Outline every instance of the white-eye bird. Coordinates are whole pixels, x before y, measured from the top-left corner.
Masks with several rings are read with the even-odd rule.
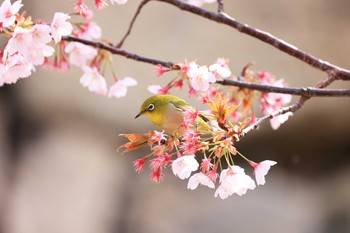
[[[154,124],[162,129],[167,133],[171,135],[176,135],[180,136],[184,134],[184,130],[182,126],[183,122],[183,115],[185,110],[190,109],[195,109],[184,100],[176,96],[170,95],[156,95],[149,98],[144,101],[140,108],[140,112],[136,115],[135,119],[140,116],[143,115],[147,116]],[[200,131],[208,131],[211,127],[205,122],[206,118],[200,115],[196,120],[196,124],[195,127]]]

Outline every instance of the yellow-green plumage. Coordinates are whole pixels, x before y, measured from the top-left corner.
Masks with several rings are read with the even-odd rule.
[[[145,100],[141,106],[139,114],[135,118],[139,117],[140,115],[144,115],[150,118],[151,121],[162,129],[167,133],[172,135],[176,134],[181,136],[183,133],[182,125],[183,121],[183,112],[187,109],[195,109],[186,102],[186,101],[176,96],[170,95],[155,95]],[[208,129],[209,125],[205,123],[203,119],[199,118],[198,120],[198,127],[204,128]]]

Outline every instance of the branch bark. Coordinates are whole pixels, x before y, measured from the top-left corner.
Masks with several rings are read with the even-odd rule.
[[[147,0],[150,1],[157,1],[167,3],[172,5],[180,9],[197,15],[219,23],[227,25],[237,30],[242,33],[249,35],[266,43],[310,65],[315,68],[326,72],[329,76],[333,76],[337,79],[350,80],[350,70],[345,69],[332,64],[316,57],[299,49],[295,46],[288,43],[283,40],[276,37],[267,32],[254,28],[246,24],[240,22],[227,14],[223,12],[217,13],[206,10],[202,8],[191,5],[178,0]]]

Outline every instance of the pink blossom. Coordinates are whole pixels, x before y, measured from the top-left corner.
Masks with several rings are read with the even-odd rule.
[[[213,169],[208,171],[206,174],[214,183],[219,176],[218,172],[217,174],[218,165],[216,163],[213,167]]]
[[[157,78],[158,77],[162,76],[165,72],[171,71],[170,70],[170,69],[161,65],[162,64],[157,64],[155,68]]]
[[[49,25],[43,24],[36,24],[31,28],[30,32],[32,37],[32,42],[31,47],[40,48],[44,47],[47,43],[51,42],[52,39],[51,34],[51,29]]]
[[[87,19],[88,19],[92,18],[93,14],[93,13],[86,4],[85,4],[83,0],[79,0],[75,5],[74,3],[74,7],[73,5],[75,11],[80,15]]]
[[[169,92],[169,87],[167,86],[163,87],[159,85],[149,85],[147,88],[147,90],[154,94],[168,94]]]
[[[220,176],[220,185],[217,189],[215,193],[215,197],[220,196],[221,199],[224,199],[231,195],[235,193],[239,195],[240,196],[244,195],[247,191],[249,189],[253,190],[256,186],[254,182],[251,177],[245,174],[244,169],[238,166],[234,165],[235,166],[231,166],[227,169],[222,170]]]
[[[191,176],[188,182],[187,188],[191,190],[193,190],[197,188],[199,184],[206,186],[210,188],[215,188],[215,186],[212,180],[207,176],[204,173],[200,172]]]
[[[287,104],[291,102],[292,96],[288,94],[272,93],[263,93],[262,92],[260,102],[261,100],[261,111],[265,114],[267,115],[272,113],[287,105]],[[262,79],[264,84],[272,85],[275,86],[282,87],[286,86],[286,84],[283,79],[280,79],[276,81],[272,75],[266,72],[262,72],[258,74],[261,79]],[[278,129],[281,124],[288,120],[289,116],[292,116],[292,113],[285,113],[287,114],[280,115],[273,117],[270,121],[270,123],[273,129]]]
[[[227,67],[225,67],[219,64],[215,63],[209,66],[209,71],[213,73],[215,75],[216,79],[221,78],[227,78],[231,76],[231,70]]]
[[[108,5],[105,0],[95,0],[95,7],[100,10],[101,9],[102,9],[108,6]]]
[[[55,51],[53,47],[45,45],[43,47],[39,48],[33,48],[29,49],[26,55],[26,59],[28,62],[29,60],[31,64],[36,65],[41,65],[45,62],[45,58],[48,57],[49,57],[54,54]]]
[[[172,156],[166,153],[164,155],[160,155],[150,161],[150,166],[152,170],[158,170],[159,168],[166,167],[170,161],[170,160]]]
[[[86,65],[87,61],[96,56],[97,55],[97,51],[96,49],[81,43],[77,42],[69,42],[65,48],[65,51],[68,55],[69,53],[69,59],[70,63],[80,67]]]
[[[128,0],[111,0],[112,5],[113,4],[116,3],[120,5],[126,4]]]
[[[196,171],[198,169],[199,165],[195,158],[195,155],[185,155],[187,156],[182,156],[178,158],[172,162],[172,170],[175,176],[178,176],[181,180],[186,179],[190,177],[192,171]]]
[[[56,56],[53,61],[52,61],[47,58],[44,59],[44,64],[43,62],[42,67],[50,69],[56,71],[63,72],[63,73],[68,71],[70,68],[70,64],[67,60],[65,56]]]
[[[16,15],[19,11],[23,4],[21,4],[21,1],[18,1],[14,2],[11,6],[11,4],[10,0],[4,0],[0,7],[0,23],[2,23],[3,27],[8,27],[12,25],[15,21],[16,19]]]
[[[150,178],[151,176],[151,180],[157,183],[159,183],[163,180],[164,174],[160,171],[162,171],[161,168],[158,169],[152,172],[151,173]]]
[[[32,71],[33,69],[34,71],[34,67],[31,63],[27,63],[24,58],[21,54],[17,53],[7,57],[6,62],[5,64],[2,64],[2,72],[1,77],[2,75],[2,80],[1,82],[8,84],[16,83],[19,78],[25,78],[30,76]]]
[[[277,162],[269,160],[266,160],[259,163],[256,163],[252,161],[250,161],[250,163],[254,168],[254,173],[256,180],[257,184],[260,185],[264,185],[265,183],[265,177],[267,174],[271,166],[272,166],[278,163]]]
[[[217,82],[216,81],[215,75],[211,72],[209,70],[207,66],[202,66],[198,67],[194,65],[191,63],[187,72],[187,75],[190,79],[191,86],[194,90],[198,91],[202,91],[204,92],[208,90],[210,86],[210,82],[211,83]]]
[[[202,162],[200,166],[202,172],[204,173],[210,170],[211,167],[213,167],[213,163],[212,165],[210,157],[209,159],[207,158],[205,158],[201,160],[203,161]]]
[[[5,82],[5,78],[4,75],[6,71],[6,67],[0,62],[0,87],[1,87],[3,86]]]
[[[127,88],[133,86],[137,85],[137,81],[134,79],[130,77],[125,77],[124,79],[118,80],[111,86],[109,90],[108,97],[110,98],[113,96],[119,98],[126,96],[127,92]]]
[[[270,121],[270,126],[271,124],[272,129],[277,130],[280,126],[282,124],[287,121],[290,116],[293,116],[293,113],[291,112],[287,112],[287,113],[273,117]]]
[[[65,14],[60,12],[56,12],[52,21],[51,26],[51,33],[55,43],[57,43],[61,41],[62,36],[67,36],[71,34],[73,29],[72,25],[70,22],[66,21],[71,18],[68,14]]]
[[[107,93],[107,87],[105,79],[99,72],[96,67],[93,67],[91,68],[87,66],[83,66],[82,68],[84,72],[83,76],[80,78],[80,82],[84,87],[88,87],[89,90],[98,94],[102,95],[106,95]]]
[[[79,26],[80,30],[77,34],[77,37],[88,40],[99,39],[101,36],[101,29],[99,25],[97,25],[97,23],[91,21],[86,23],[85,23]]]
[[[164,144],[163,142],[166,142],[167,139],[164,133],[165,132],[164,130],[161,132],[154,130],[152,136],[150,137],[150,141],[153,145],[153,142],[155,142],[159,145]]]
[[[198,110],[197,109],[193,109],[189,108],[190,109],[186,109],[183,114],[183,124],[182,124],[185,129],[188,129],[194,126],[196,121],[199,114]]]
[[[200,141],[200,136],[199,132],[190,129],[186,129],[183,137],[183,141],[180,147],[184,150],[183,154],[195,154],[202,146],[203,145],[199,143]]]
[[[32,45],[32,36],[29,29],[25,29],[21,27],[17,26],[19,27],[15,27],[12,37],[10,38],[6,47],[4,51],[4,57],[8,56],[6,54],[10,55],[14,54],[18,52],[22,54],[26,54],[28,50]]]
[[[139,173],[143,171],[144,169],[144,165],[147,159],[145,156],[144,158],[138,159],[133,162],[133,164],[135,168],[135,170]]]

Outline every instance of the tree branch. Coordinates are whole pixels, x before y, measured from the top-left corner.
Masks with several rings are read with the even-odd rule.
[[[285,107],[282,108],[269,114],[259,118],[254,123],[243,129],[239,137],[242,138],[247,135],[250,131],[257,129],[262,123],[279,115],[281,115],[290,112],[294,113],[295,112],[301,108],[305,103],[305,102],[311,98],[310,96],[302,96],[297,102],[292,105]],[[317,88],[324,88],[331,84],[331,83],[335,81],[335,77],[330,76],[328,77],[317,84],[314,86]]]
[[[154,1],[158,1],[170,4],[180,9],[200,16],[219,23],[224,24],[236,29],[240,32],[249,35],[262,41],[310,65],[315,68],[323,71],[328,73],[328,75],[333,76],[338,79],[350,80],[350,71],[346,69],[339,67],[328,62],[320,59],[314,56],[299,49],[295,46],[288,43],[283,40],[276,37],[266,32],[249,26],[249,25],[242,23],[223,12],[217,13],[205,10],[205,9],[188,4],[178,0],[152,0]]]
[[[133,17],[132,21],[131,21],[127,31],[125,35],[124,35],[122,39],[115,47],[120,48],[124,45],[123,44],[127,38],[130,34],[133,26],[137,18],[141,11],[141,9],[151,0],[143,0],[138,7],[136,12]]]
[[[246,89],[256,90],[264,92],[271,92],[278,93],[295,95],[309,97],[333,97],[350,96],[350,89],[323,89],[312,87],[297,88],[293,87],[281,87],[251,83],[240,81],[227,79],[223,79],[225,80],[220,80],[215,83],[217,83],[225,86],[234,86],[242,88],[248,88]]]
[[[61,38],[66,41],[70,41],[79,42],[83,44],[108,51],[112,53],[113,54],[115,54],[126,57],[126,58],[155,65],[160,64],[165,67],[172,67],[174,63],[170,62],[166,62],[161,60],[145,57],[137,54],[131,53],[119,48],[117,48],[111,45],[105,44],[100,42],[96,42],[79,38],[71,36],[65,36]]]
[[[289,94],[301,96],[316,97],[333,97],[350,96],[350,89],[330,89],[326,90],[318,88],[310,87],[301,88],[289,87],[280,87],[250,83],[234,80],[224,79],[216,82],[217,84],[232,86],[265,92],[272,92],[276,93]],[[117,55],[123,56],[130,59],[155,65],[160,64],[165,67],[175,70],[180,68],[174,66],[174,62],[168,62],[157,59],[147,57],[128,52],[122,49],[114,47],[114,46],[99,42],[96,42],[79,38],[70,36],[62,37],[63,40],[68,41],[73,41],[82,43],[96,48],[103,49]]]
[[[224,11],[224,4],[223,0],[217,0],[218,6],[218,13],[223,13]]]

